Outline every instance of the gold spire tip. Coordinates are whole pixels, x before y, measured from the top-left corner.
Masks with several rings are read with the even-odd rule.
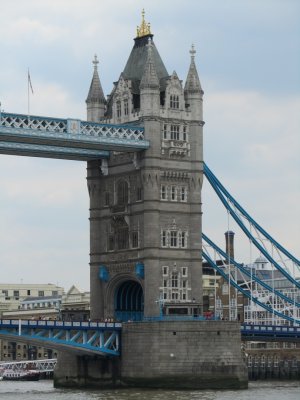
[[[137,27],[137,36],[138,38],[146,36],[151,34],[150,25],[150,23],[146,23],[145,18],[145,12],[143,8],[142,13],[142,21],[140,27]]]

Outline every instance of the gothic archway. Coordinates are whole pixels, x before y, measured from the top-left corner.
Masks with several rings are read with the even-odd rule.
[[[139,321],[143,319],[144,309],[144,299],[142,286],[136,281],[132,280],[129,280],[122,283],[116,288],[114,301],[115,315],[115,319],[119,321]]]

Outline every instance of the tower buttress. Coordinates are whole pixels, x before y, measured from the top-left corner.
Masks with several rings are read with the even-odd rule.
[[[98,122],[104,117],[106,101],[102,88],[98,73],[97,65],[99,62],[96,55],[93,61],[94,67],[94,71],[87,99],[86,98],[87,110],[87,121]]]

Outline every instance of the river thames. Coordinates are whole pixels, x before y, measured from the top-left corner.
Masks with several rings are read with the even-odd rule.
[[[267,400],[300,400],[300,381],[263,381],[249,382],[249,390],[233,391],[229,390],[225,391],[210,391],[206,390],[200,391],[183,391],[123,389],[125,390],[107,390],[103,391],[87,390],[57,389],[53,388],[53,382],[49,380],[43,380],[36,382],[22,382],[0,381],[0,399],[7,400],[170,400]]]

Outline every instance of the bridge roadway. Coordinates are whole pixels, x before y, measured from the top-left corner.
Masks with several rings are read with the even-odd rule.
[[[24,155],[29,156],[55,158],[86,161],[96,159],[105,159],[109,157],[109,151],[134,152],[144,150],[149,148],[149,141],[145,140],[144,133],[144,128],[140,126],[103,124],[84,121],[77,119],[63,119],[19,114],[5,113],[0,111],[0,154]]]
[[[59,321],[29,320],[16,320],[2,319],[0,322],[0,339],[15,341],[22,341],[37,346],[41,346],[63,351],[67,351],[79,354],[96,354],[102,356],[119,356],[121,347],[121,337],[122,323],[96,322]],[[300,341],[300,326],[276,326],[245,324],[241,324],[241,338],[245,341]],[[161,318],[161,320],[168,320],[173,321],[169,318]]]
[[[10,320],[2,319],[0,322],[0,339],[15,341],[22,341],[37,346],[47,347],[58,350],[63,350],[79,354],[89,354],[107,356],[120,356],[120,340],[122,325],[121,323],[83,322],[75,322],[44,320]]]

